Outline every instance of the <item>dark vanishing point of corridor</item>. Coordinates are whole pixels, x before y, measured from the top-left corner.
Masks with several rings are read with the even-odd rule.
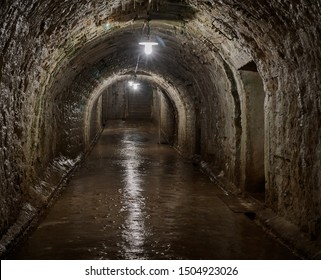
[[[293,259],[297,258],[290,251],[268,235],[259,227],[242,213],[232,211],[219,197],[227,196],[196,166],[183,160],[171,146],[158,144],[157,130],[151,123],[135,121],[113,121],[104,131],[97,144],[83,165],[76,173],[61,196],[35,231],[13,258],[20,259]]]

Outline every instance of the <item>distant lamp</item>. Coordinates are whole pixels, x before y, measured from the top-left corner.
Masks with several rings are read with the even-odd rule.
[[[140,84],[138,83],[133,83],[133,85],[132,86],[134,90],[137,90]]]
[[[146,55],[150,55],[152,52],[152,46],[155,46],[159,44],[157,42],[153,42],[147,41],[145,42],[140,42],[139,45],[143,45],[145,47],[144,50],[144,51]]]
[[[133,88],[133,90],[137,90],[140,84],[141,83],[133,82],[135,81],[130,81],[128,82],[129,86]]]

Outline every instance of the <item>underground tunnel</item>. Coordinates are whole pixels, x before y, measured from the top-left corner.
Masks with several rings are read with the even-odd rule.
[[[6,1],[0,2],[0,86],[1,90],[0,113],[0,201],[0,255],[5,259],[26,241],[40,222],[69,190],[69,183],[86,162],[92,162],[102,139],[112,131],[118,135],[120,128],[124,129],[123,143],[146,140],[145,127],[136,138],[128,136],[143,123],[152,128],[155,145],[154,161],[159,150],[168,149],[175,153],[175,166],[188,165],[186,176],[193,183],[189,173],[200,172],[212,183],[195,180],[190,189],[182,189],[180,194],[174,186],[169,193],[178,197],[173,204],[188,197],[203,198],[197,187],[205,183],[208,194],[207,209],[196,208],[188,214],[202,221],[206,215],[215,221],[216,202],[225,204],[246,218],[249,228],[260,223],[263,233],[254,232],[253,240],[269,231],[298,257],[310,259],[321,259],[321,97],[320,93],[321,51],[319,44],[321,36],[321,0],[254,1],[246,0],[114,0],[72,1],[44,0]],[[217,237],[213,229],[208,230],[197,223],[199,229],[194,237],[200,239],[207,235],[208,245]],[[151,54],[144,53],[144,46],[138,44],[144,41],[155,42]],[[214,258],[214,255],[189,253],[181,258]],[[139,256],[132,254],[115,255],[110,258],[135,258]],[[269,258],[286,258],[291,256],[274,253]],[[264,258],[268,256],[253,253],[247,258]],[[165,200],[164,204],[176,209],[178,217],[181,210]],[[106,251],[116,245],[111,243],[103,243]],[[144,154],[143,148],[135,146],[128,153],[138,150]],[[216,193],[206,184],[211,184],[221,191]],[[138,84],[136,90],[129,85],[130,80]],[[111,167],[108,180],[115,180]],[[171,174],[171,166],[160,175]],[[161,256],[138,255],[147,258],[157,258]],[[166,169],[160,160],[159,170]],[[235,229],[235,240],[240,232]],[[174,253],[167,258],[178,258]],[[137,164],[132,157],[131,165]]]

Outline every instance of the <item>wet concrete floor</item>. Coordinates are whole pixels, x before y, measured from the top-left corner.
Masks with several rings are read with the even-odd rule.
[[[15,259],[292,259],[296,258],[290,251],[268,235],[258,226],[243,214],[232,212],[219,197],[224,194],[199,168],[183,160],[171,146],[157,144],[157,130],[148,122],[110,122],[90,155],[81,168],[76,171],[68,186],[36,230],[14,256]]]

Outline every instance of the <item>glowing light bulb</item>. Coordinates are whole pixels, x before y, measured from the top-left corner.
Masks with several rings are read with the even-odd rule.
[[[139,45],[143,45],[145,47],[144,50],[144,51],[146,55],[150,55],[152,52],[152,46],[155,46],[159,44],[156,42],[140,42]]]
[[[145,45],[145,49],[144,50],[146,55],[150,55],[152,52],[152,45]]]
[[[136,90],[138,89],[139,84],[137,83],[133,83],[133,89]]]

